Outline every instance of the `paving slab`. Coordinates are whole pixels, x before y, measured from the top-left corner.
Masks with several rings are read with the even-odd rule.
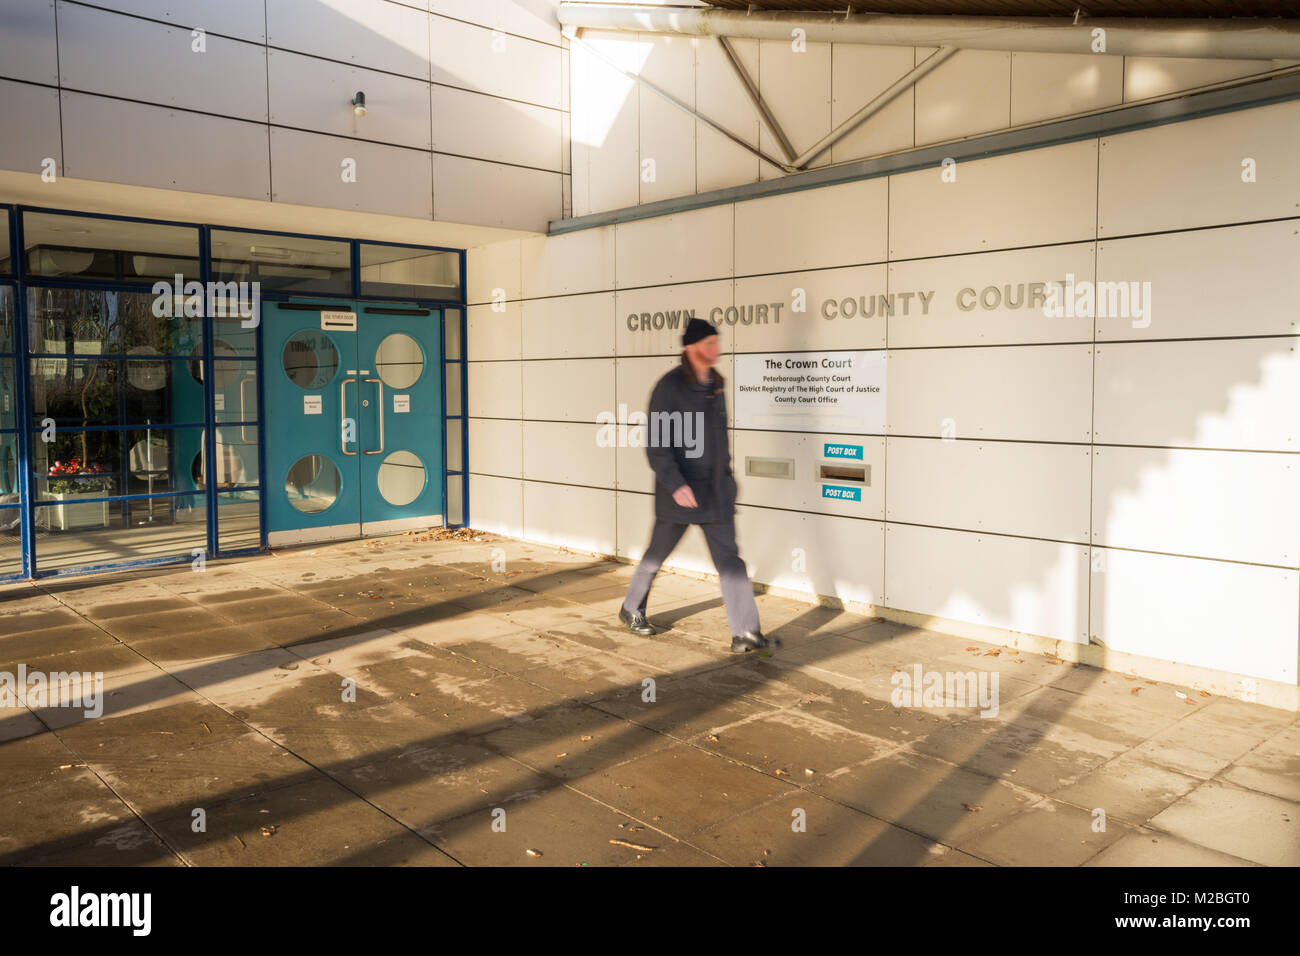
[[[1274,796],[1245,789],[1226,782],[1211,780],[1194,790],[1151,819],[1150,826],[1203,846],[1243,859],[1271,866],[1300,866],[1300,816],[1294,803]]]
[[[1107,819],[1105,832],[1093,830],[1094,818],[1091,813],[1047,798],[1005,820],[995,821],[974,836],[958,843],[959,849],[998,865],[1009,866],[1077,866],[1085,863],[1104,849],[1135,830],[1114,819]]]

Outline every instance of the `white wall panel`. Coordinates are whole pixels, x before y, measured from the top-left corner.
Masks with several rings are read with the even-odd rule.
[[[1016,126],[1117,105],[1122,102],[1125,62],[1124,57],[1095,55],[1091,53],[1069,54],[1012,52],[1011,57],[1011,125]]]
[[[264,47],[216,36],[206,37],[204,52],[194,52],[191,31],[75,4],[62,4],[59,19],[59,53],[62,84],[67,87],[167,106],[191,109],[260,122],[267,121],[267,71]],[[149,56],[140,56],[140,50],[149,50]]]
[[[1300,369],[1294,337],[1233,340],[1106,344],[1096,347],[1095,440],[1105,443],[1280,451],[1295,451],[1300,444],[1295,410],[1300,407]]]
[[[638,94],[639,110],[639,202],[646,203],[695,193],[695,138],[696,119],[662,97],[642,88]],[[645,34],[639,36],[640,41],[651,45],[640,71],[642,77],[693,108],[695,99],[694,38]]]
[[[599,427],[595,424],[525,421],[523,425],[523,452],[526,479],[576,484],[612,489],[614,485],[614,447],[601,447],[597,442]]]
[[[838,129],[840,125],[914,67],[914,52],[913,48],[841,43],[832,45],[832,128]],[[908,88],[833,145],[830,152],[833,162],[842,162],[906,149],[913,145],[914,124],[913,120],[914,88]]]
[[[467,358],[471,361],[518,359],[522,357],[521,340],[521,323],[523,303],[516,301],[507,301],[501,307],[502,311],[495,311],[492,305],[480,305],[470,306],[468,312],[468,351]]]
[[[551,220],[560,218],[562,205],[561,174],[515,166],[511,166],[439,153],[433,161],[433,206],[437,220],[543,232]]]
[[[875,521],[855,521],[819,515],[809,515],[806,520],[806,528],[816,545],[809,553],[808,568],[815,593],[833,596],[843,600],[884,606],[884,592],[885,524]]]
[[[601,413],[616,414],[614,399],[614,361],[606,358],[534,360],[523,362],[524,418],[594,423]]]
[[[1097,143],[1092,140],[958,163],[954,182],[943,182],[939,167],[890,176],[890,256],[896,259],[1094,239],[1096,215],[1094,192],[1079,185],[1096,181]]]
[[[730,327],[734,332],[735,350],[743,352],[789,350],[878,349],[885,346],[885,321],[877,297],[887,292],[887,266],[875,265],[760,276],[734,280],[734,303],[746,308],[735,325]],[[748,306],[767,305],[766,323],[756,308],[751,316]],[[803,311],[795,312],[797,290],[803,290]],[[874,313],[865,318],[863,312]]]
[[[1148,57],[1124,56],[1124,101],[1129,102],[1185,90],[1264,72],[1281,65],[1281,61],[1200,59],[1164,57]]]
[[[431,154],[421,151],[273,127],[270,132],[273,175],[273,201],[387,214],[430,220],[433,214]],[[344,181],[342,174],[347,158],[355,162],[355,181]]]
[[[733,471],[738,484],[740,501],[748,504],[862,518],[883,519],[886,485],[884,439],[789,432],[739,430],[734,433]],[[861,464],[869,468],[869,482],[861,488],[862,501],[822,498],[819,464],[823,459],[824,444],[838,442],[863,446],[864,459],[839,462],[852,465]],[[752,476],[746,473],[746,457],[794,459],[794,479]]]
[[[759,120],[741,84],[720,46],[711,40],[702,38],[696,47],[696,77],[697,109],[704,116],[709,117],[748,144],[758,147]],[[758,181],[761,159],[702,123],[696,122],[696,147],[697,187],[700,192]],[[758,76],[758,40],[737,39],[732,41],[733,50],[751,78]]]
[[[733,257],[733,215],[731,206],[720,205],[616,225],[616,280],[619,289],[650,285],[716,279],[731,276]]]
[[[1300,226],[1293,220],[1102,241],[1098,245],[1098,282],[1128,282],[1130,291],[1145,291],[1140,283],[1150,282],[1150,311],[1140,318],[1096,319],[1097,339],[1138,339],[1289,334],[1299,332],[1300,272]]]
[[[1011,83],[1011,53],[1004,51],[960,50],[918,81],[915,86],[915,133],[918,146],[1006,128],[1010,123]],[[928,51],[919,49],[916,58],[918,64],[924,61]]]
[[[207,0],[112,0],[111,7],[120,12],[168,22],[187,29],[197,28],[258,43],[265,42],[265,17],[264,0],[224,0],[215,4]],[[70,5],[61,3],[62,8]]]
[[[482,476],[470,474],[469,479],[469,501],[470,513],[468,523],[474,528],[494,533],[517,537],[523,535],[523,482],[515,479]]]
[[[759,69],[757,75],[751,74],[762,96],[797,155],[831,131],[831,44],[807,42],[805,49],[796,52],[790,40],[761,40],[759,44]],[[783,158],[780,148],[765,127],[760,127],[760,148],[769,156]],[[784,173],[765,163],[759,169],[763,179],[780,178]],[[831,157],[828,151],[808,165],[812,167],[828,165]]]
[[[59,82],[54,0],[0,0],[0,75],[13,79],[55,85]]]
[[[429,28],[432,36],[432,80],[436,83],[495,95],[557,109],[561,106],[560,81],[560,51],[558,47],[511,35],[495,34],[489,29],[444,18],[432,17]]]
[[[969,532],[890,524],[886,526],[885,596],[885,606],[1079,643],[1086,643],[1089,605],[1089,549],[1085,546]]]
[[[735,204],[735,271],[738,276],[880,262],[886,258],[888,210],[888,179],[880,178],[744,201]]]
[[[614,231],[613,226],[576,232],[551,238],[542,237],[523,240],[520,245],[524,296],[530,298],[609,290],[614,289]]]
[[[519,240],[510,240],[470,249],[467,253],[466,274],[468,301],[473,304],[490,302],[496,298],[495,290],[500,289],[507,300],[519,299],[522,294],[521,261],[521,246]]]
[[[1082,345],[890,350],[887,369],[887,409],[889,434],[941,437],[945,420],[953,420],[956,437],[1056,442],[1086,442],[1090,438],[1092,365],[1091,346]]]
[[[1292,101],[1102,137],[1100,144],[1100,168],[1098,180],[1098,237],[1103,237],[1300,215],[1300,102]],[[1248,158],[1256,161],[1256,182],[1243,182],[1243,161]]]
[[[1300,568],[1300,459],[1292,455],[1217,451],[1106,447],[1094,449],[1093,506],[1093,544]]]
[[[516,477],[522,477],[522,423],[516,420],[469,418],[468,448],[471,473],[477,473]]]
[[[375,0],[265,0],[265,13],[269,45],[426,80],[430,78],[429,18],[427,14],[404,5]]]
[[[427,82],[283,51],[270,50],[268,64],[270,87],[271,123],[312,131],[428,150],[431,145],[429,112],[430,88]],[[359,90],[366,94],[367,114],[362,117],[355,116],[351,100]]]
[[[522,345],[524,358],[574,358],[592,356],[613,356],[615,345],[615,297],[611,292],[528,300],[522,303]]]
[[[620,492],[617,494],[618,554],[639,561],[649,542],[654,522],[653,496]],[[702,531],[697,527],[690,527],[665,563],[666,568],[683,569],[699,573],[716,573],[709,556]],[[655,593],[652,588],[647,607],[647,615],[653,618],[656,605]]]
[[[664,357],[630,358],[621,357],[616,360],[616,402],[627,405],[630,411],[646,411],[651,393],[659,378],[677,366],[680,360],[679,354]]]
[[[66,175],[78,178],[264,200],[270,199],[266,126],[252,123],[74,93],[62,92],[62,114]],[[131,136],[122,136],[122,130],[131,130]]]
[[[560,32],[557,16],[558,0],[427,0],[429,9],[437,14],[482,25],[489,28],[519,35],[554,44],[560,44]]]
[[[452,153],[483,159],[561,172],[561,115],[560,111],[434,84],[432,88],[433,147],[436,151]]]
[[[1108,649],[1294,684],[1297,678],[1298,588],[1297,571],[1138,552],[1102,549],[1098,563],[1105,569],[1092,575],[1091,600],[1091,630],[1095,638]]]
[[[472,362],[468,362],[468,413],[475,416],[516,419],[522,418],[522,373],[519,362],[508,361],[492,362]]]
[[[615,497],[614,491],[524,481],[524,538],[531,540],[600,553],[614,553],[616,532]]]
[[[739,506],[735,516],[736,538],[740,556],[746,564],[751,580],[812,595],[815,587],[810,572],[820,562],[828,564],[835,559],[816,538],[810,526],[811,516],[793,512]],[[795,549],[801,549],[806,555],[804,569],[795,570]]]
[[[918,293],[908,301],[908,315],[896,297],[894,314],[889,320],[889,346],[894,347],[1047,343],[1091,340],[1091,321],[1086,317],[1049,317],[1043,313],[1047,282],[1066,282],[1068,276],[1092,282],[1094,274],[1094,243],[1088,242],[1041,248],[898,262],[889,264],[889,291],[898,297],[907,292]],[[927,305],[920,296],[932,293]]]
[[[715,324],[721,323],[724,310],[733,304],[731,281],[723,280],[618,291],[615,297],[616,348],[619,355],[681,354],[682,336],[691,315],[712,322],[711,315],[716,316]],[[729,326],[718,330],[723,339],[720,346],[724,351],[733,348]]]
[[[58,90],[23,83],[0,80],[0,95],[7,107],[0,111],[0,168],[38,174],[43,171],[42,164],[47,157],[55,160],[55,174],[65,176],[60,126],[60,104]]]
[[[1088,544],[1091,458],[1090,449],[1074,445],[1016,442],[988,442],[890,438],[887,455],[888,520],[1033,537]]]
[[[571,46],[572,98],[572,145],[575,182],[575,215],[635,205],[639,197],[639,85],[601,58],[610,59],[623,70],[636,74],[649,45],[624,34],[584,31],[582,42]]]

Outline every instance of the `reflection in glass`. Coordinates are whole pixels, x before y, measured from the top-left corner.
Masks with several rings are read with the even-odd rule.
[[[20,520],[21,510],[17,507],[4,507],[5,499],[11,497],[16,500],[18,495],[0,495],[0,577],[21,575],[22,563],[20,529]]]
[[[221,230],[212,230],[210,234],[213,280],[259,282],[264,293],[269,290],[303,293],[331,293],[346,294],[351,291],[351,266],[350,247],[348,242]]]
[[[424,490],[426,479],[426,471],[420,459],[410,451],[400,450],[388,455],[379,467],[377,477],[378,489],[385,500],[396,506],[405,506],[416,500]]]
[[[331,339],[323,333],[313,330],[301,330],[294,333],[286,343],[282,355],[282,363],[285,372],[293,383],[306,390],[321,390],[333,380],[339,367],[339,353]]]
[[[0,286],[0,353],[12,353],[14,349],[13,290],[10,286]]]
[[[126,354],[138,347],[149,347],[151,354],[186,356],[202,346],[202,319],[153,315],[153,295],[146,293],[67,289],[28,288],[28,340],[32,354],[63,356]]]
[[[285,495],[294,508],[306,514],[316,514],[324,511],[334,504],[341,491],[341,477],[338,469],[328,457],[312,455],[299,459],[290,469],[285,482]]]
[[[42,572],[160,558],[190,559],[194,550],[206,549],[206,503],[202,495],[186,495],[161,499],[102,502],[62,502],[38,501],[35,510],[35,548],[38,571]]]
[[[177,272],[186,280],[199,278],[199,238],[197,228],[33,212],[23,212],[25,258],[29,274],[53,277],[68,277],[139,281],[162,280],[174,283]]]
[[[424,365],[423,353],[416,341],[408,335],[401,333],[395,333],[384,337],[376,352],[375,361],[379,377],[389,388],[402,389],[409,388],[420,378]]]
[[[261,534],[259,498],[255,490],[219,494],[217,498],[219,548],[224,551],[259,547]]]
[[[362,295],[408,298],[460,299],[460,255],[456,252],[446,252],[360,243],[360,274]]]

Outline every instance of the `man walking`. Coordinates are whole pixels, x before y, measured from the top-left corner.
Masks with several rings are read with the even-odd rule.
[[[636,635],[655,634],[644,614],[653,579],[690,524],[700,524],[719,578],[732,638],[733,653],[779,646],[778,639],[763,637],[751,582],[736,545],[734,519],[737,486],[731,470],[723,377],[713,369],[719,355],[719,340],[716,328],[705,320],[691,318],[684,332],[682,362],[658,380],[650,398],[648,457],[656,476],[655,523],[649,545],[632,578],[618,618]]]

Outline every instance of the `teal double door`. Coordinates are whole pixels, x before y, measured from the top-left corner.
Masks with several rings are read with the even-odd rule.
[[[402,531],[439,525],[443,519],[443,396],[440,310],[390,303],[290,301],[264,304],[265,449],[268,541],[271,547]]]

